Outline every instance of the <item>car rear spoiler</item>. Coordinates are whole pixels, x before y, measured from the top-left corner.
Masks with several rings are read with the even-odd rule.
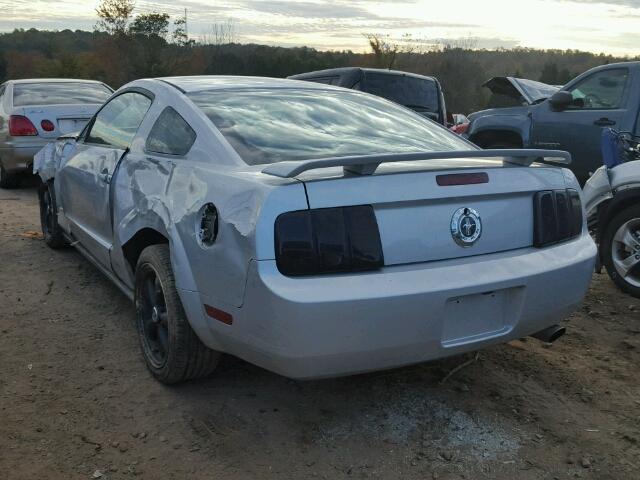
[[[291,178],[309,170],[341,166],[346,173],[361,175],[372,175],[381,163],[405,162],[427,160],[474,158],[482,159],[487,158],[501,158],[507,163],[522,166],[529,166],[535,162],[546,162],[564,165],[568,165],[572,162],[570,153],[558,150],[526,149],[496,149],[492,150],[473,150],[438,152],[410,153],[336,157],[297,161],[285,161],[271,164],[263,169],[261,173],[283,178]]]

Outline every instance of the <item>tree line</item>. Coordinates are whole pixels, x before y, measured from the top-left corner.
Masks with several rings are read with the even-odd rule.
[[[188,37],[185,18],[172,21],[167,13],[150,13],[133,16],[134,4],[131,0],[104,0],[97,9],[98,19],[94,31],[69,30],[53,31],[16,29],[12,32],[0,34],[0,82],[10,79],[46,77],[90,78],[103,81],[115,88],[137,78],[177,75],[249,75],[281,77],[313,70],[347,66],[390,68],[438,77],[443,87],[449,111],[467,113],[484,108],[489,94],[480,84],[494,76],[510,75],[561,85],[576,75],[594,66],[629,59],[572,50],[541,50],[525,48],[486,50],[474,48],[471,44],[443,44],[429,45],[413,42],[407,38],[395,43],[383,36],[372,34],[363,35],[363,44],[370,47],[370,53],[358,53],[351,51],[321,51],[308,47],[288,48],[242,43],[230,22],[213,25],[210,33],[196,42]]]

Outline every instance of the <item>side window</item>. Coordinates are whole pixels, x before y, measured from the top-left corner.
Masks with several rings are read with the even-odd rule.
[[[0,108],[1,110],[4,98],[4,94],[5,92],[6,86],[2,85],[4,86],[0,86]]]
[[[593,74],[581,81],[570,90],[573,98],[572,103],[569,109],[611,109],[620,107],[627,82],[629,74],[627,68],[620,68],[601,71]]]
[[[102,108],[98,114],[86,137],[87,143],[109,146],[124,149],[128,147],[133,139],[143,119],[151,104],[151,100],[144,95],[134,92],[128,92],[115,97]]]
[[[171,107],[166,107],[159,116],[152,128],[147,139],[146,146],[146,150],[150,152],[173,155],[184,155],[188,153],[196,138],[196,134],[186,121]]]

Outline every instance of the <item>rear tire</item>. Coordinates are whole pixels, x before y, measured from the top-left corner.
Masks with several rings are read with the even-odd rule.
[[[40,213],[41,227],[44,239],[47,245],[53,249],[59,249],[64,247],[67,243],[64,234],[57,221],[57,205],[55,199],[53,184],[49,182],[40,184],[38,191],[40,208]]]
[[[7,172],[0,161],[0,188],[7,189],[13,189],[18,187],[20,183],[20,179],[19,175],[15,174],[11,174]]]
[[[633,205],[618,213],[608,224],[601,238],[601,248],[603,263],[610,277],[621,290],[635,297],[640,298],[640,205]],[[632,265],[625,273],[625,269],[628,264]]]
[[[150,246],[143,250],[137,263],[135,275],[135,299],[137,328],[143,354],[147,366],[156,379],[165,384],[172,384],[209,375],[215,369],[221,353],[208,349],[200,340],[192,329],[188,321],[175,286],[175,280],[171,265],[169,245],[163,244]]]

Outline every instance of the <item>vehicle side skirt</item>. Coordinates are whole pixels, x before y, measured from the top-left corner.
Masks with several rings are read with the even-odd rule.
[[[100,271],[120,289],[130,301],[134,301],[134,291],[117,278],[115,275],[106,269],[98,262],[94,258],[80,243],[75,241],[67,236],[67,239],[71,245],[75,248]]]

